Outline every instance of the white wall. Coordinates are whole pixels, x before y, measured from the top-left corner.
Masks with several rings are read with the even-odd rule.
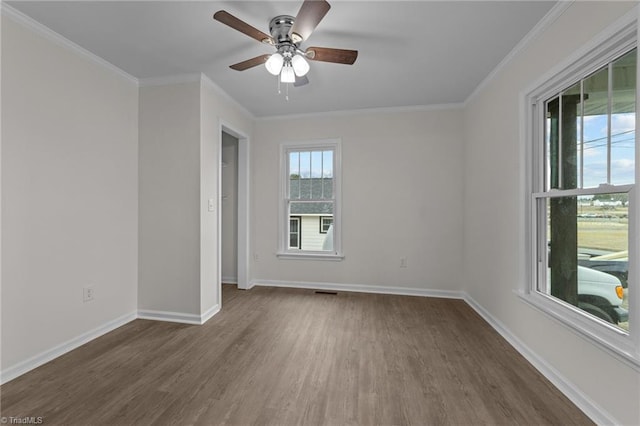
[[[222,250],[221,255],[221,273],[223,282],[230,283],[237,283],[237,240],[238,236],[237,231],[238,184],[237,180],[238,174],[238,139],[223,131],[222,140],[222,157],[223,167],[221,172],[222,176],[222,187],[221,194],[222,198],[221,211],[222,220],[221,235],[222,240],[221,245]]]
[[[375,112],[256,121],[252,151],[252,249],[257,260],[252,263],[254,281],[320,282],[342,284],[361,284],[375,287],[444,290],[459,290],[461,279],[463,174],[462,161],[462,110],[453,108],[446,110],[415,110],[395,112]],[[342,138],[343,249],[345,257],[344,261],[292,260],[279,259],[275,256],[278,246],[278,214],[279,144],[286,141],[303,141],[329,138]],[[408,258],[408,268],[400,268],[400,257]]]
[[[202,311],[205,312],[213,306],[221,306],[220,280],[221,276],[220,257],[219,253],[221,237],[219,233],[221,206],[221,191],[220,187],[221,163],[222,128],[226,128],[238,135],[244,135],[248,140],[244,143],[249,143],[253,129],[253,117],[205,77],[201,75],[201,126],[202,130],[201,145],[201,180],[202,184],[201,193],[201,210],[205,212],[208,199],[218,200],[216,211],[208,214],[201,224],[202,248],[201,246],[202,260],[201,266],[202,274],[201,283]]]
[[[465,129],[464,278],[463,282],[469,295],[526,346],[539,356],[546,367],[568,381],[574,395],[582,395],[618,424],[640,424],[640,409],[637,403],[640,392],[640,373],[624,364],[521,301],[513,291],[524,288],[524,195],[523,172],[525,167],[519,133],[519,94],[631,8],[636,3],[608,2],[574,2],[549,28],[522,51],[485,87],[465,107]]]
[[[227,98],[210,82],[200,76],[195,76],[194,81],[140,87],[140,133],[139,216],[140,238],[139,307],[144,316],[160,314],[159,319],[176,314],[173,319],[199,322],[204,321],[220,307],[218,250],[219,188],[221,136],[221,122],[250,136],[252,127],[251,117]],[[208,200],[213,200],[215,207],[210,212]]]
[[[137,305],[137,161],[138,89],[134,82],[100,66],[68,48],[45,38],[2,16],[2,372],[7,372],[31,359],[118,319],[134,317]],[[95,300],[84,304],[82,287],[92,285],[95,290]]]
[[[200,103],[200,82],[158,86],[140,87],[139,98],[139,266],[138,309],[200,315]]]

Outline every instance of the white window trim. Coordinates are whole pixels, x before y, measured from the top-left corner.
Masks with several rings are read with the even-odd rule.
[[[279,224],[278,228],[279,238],[278,250],[276,254],[279,259],[308,260],[322,260],[339,261],[345,259],[342,250],[341,195],[342,178],[341,143],[341,139],[323,139],[310,141],[287,142],[280,144],[279,197]],[[333,238],[334,250],[330,252],[288,249],[288,223],[287,206],[285,201],[288,182],[287,159],[287,152],[291,150],[325,150],[331,148],[334,152],[333,176],[334,182],[334,207]]]
[[[525,196],[523,200],[526,231],[523,269],[525,273],[523,285],[518,292],[521,300],[554,319],[588,341],[594,343],[637,371],[640,371],[640,277],[638,269],[640,265],[638,236],[640,220],[640,209],[637,204],[640,200],[640,144],[636,149],[636,185],[628,186],[629,194],[629,284],[631,289],[629,299],[629,333],[589,315],[578,308],[553,297],[537,291],[536,272],[537,264],[535,255],[537,250],[536,199],[543,194],[534,192],[535,188],[542,188],[543,171],[539,162],[544,158],[540,152],[535,152],[536,148],[542,150],[544,145],[540,140],[544,117],[540,106],[543,101],[587,76],[638,44],[638,7],[636,7],[568,59],[541,78],[527,90],[521,92],[521,140],[523,149]],[[587,189],[588,193],[612,191],[609,187]],[[640,111],[636,108],[636,123],[640,123]],[[640,98],[637,91],[636,98],[640,104]],[[575,190],[577,196],[583,190]]]

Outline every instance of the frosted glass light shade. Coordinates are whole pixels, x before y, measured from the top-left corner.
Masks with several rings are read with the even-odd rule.
[[[278,75],[282,69],[284,61],[283,56],[279,53],[275,53],[268,58],[267,62],[266,60],[265,66],[269,73],[273,75]]]
[[[295,73],[299,78],[307,74],[310,68],[309,64],[303,56],[298,54],[294,56],[291,60],[291,64]]]
[[[295,77],[294,70],[290,64],[288,64],[283,67],[280,75],[280,79],[281,83],[294,83],[295,81]]]

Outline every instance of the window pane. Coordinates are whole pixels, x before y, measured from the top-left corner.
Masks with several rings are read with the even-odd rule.
[[[299,248],[300,228],[300,217],[289,217],[289,248]]]
[[[333,235],[328,236],[329,232],[325,233],[321,232],[321,226],[322,216],[333,216],[333,202],[304,202],[294,201],[290,203],[290,216],[295,216],[300,217],[301,223],[299,228],[301,237],[300,248],[304,250],[316,251],[333,250]]]
[[[583,176],[583,187],[587,188],[596,187],[603,183],[607,183],[608,179],[607,167],[608,159],[607,151],[608,139],[608,68],[604,68],[584,80],[584,115],[583,130],[584,134],[583,155],[584,161]]]
[[[320,232],[322,233],[326,233],[333,222],[333,218],[331,217],[322,217],[321,219],[320,228]]]
[[[299,159],[300,157],[299,152],[291,152],[289,155],[289,173],[290,177],[295,177],[293,176],[299,177]]]
[[[588,313],[624,329],[628,330],[628,294],[627,285],[628,263],[628,206],[626,193],[616,193],[577,197],[557,197],[548,200],[547,220],[548,228],[548,271],[546,293],[577,307]]]
[[[300,156],[299,152],[293,152],[289,154],[289,198],[296,199],[300,199]]]
[[[289,154],[289,198],[299,200],[312,200],[333,199],[333,151],[328,151],[300,151]]]
[[[300,159],[300,174],[301,178],[308,178],[310,177],[311,165],[311,159],[310,152],[306,151],[299,153]]]
[[[635,182],[635,122],[636,100],[636,59],[637,49],[614,61],[612,65],[612,106],[611,129],[611,184],[631,184]]]
[[[322,159],[323,161],[322,151],[311,151],[311,178],[321,178],[323,175],[322,168],[323,170]]]
[[[323,173],[322,177],[327,178],[333,178],[333,151],[323,151],[322,155],[323,159]]]
[[[582,112],[581,83],[580,81],[557,96],[546,103],[545,139],[547,172],[546,177],[548,183],[547,188],[575,189],[579,186],[581,178],[582,161],[581,138],[581,116]]]

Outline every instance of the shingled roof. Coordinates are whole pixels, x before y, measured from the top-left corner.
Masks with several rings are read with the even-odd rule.
[[[333,178],[295,178],[290,179],[290,197],[292,201],[290,211],[291,215],[300,214],[308,214],[333,215],[333,203],[298,203],[294,200],[316,200],[331,199],[333,195]]]

